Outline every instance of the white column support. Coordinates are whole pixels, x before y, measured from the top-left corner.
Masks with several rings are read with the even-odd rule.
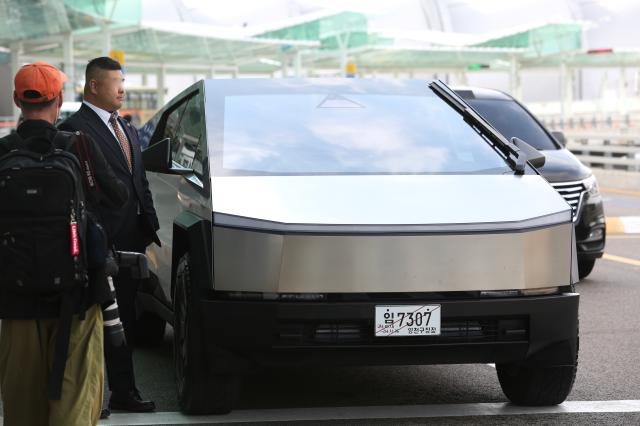
[[[456,72],[456,82],[459,84],[464,85],[468,85],[468,79],[466,70],[462,69]]]
[[[289,59],[287,54],[283,52],[280,56],[281,66],[281,78],[285,78],[289,77]]]
[[[628,112],[627,97],[628,79],[627,81],[626,68],[622,67],[619,72],[618,86],[619,112],[624,115]]]
[[[340,34],[336,36],[337,43],[339,48],[340,70],[339,76],[343,78],[346,74],[346,68],[348,60],[348,49],[351,32],[346,32],[346,33]]]
[[[515,99],[521,100],[522,98],[521,69],[521,65],[515,56],[512,56],[510,63],[510,93]]]
[[[571,110],[573,101],[573,74],[573,69],[567,66],[567,64],[563,62],[560,69],[561,95],[561,104],[562,116],[564,120],[568,119],[572,112]]]
[[[63,71],[67,77],[67,81],[65,82],[63,96],[64,100],[69,101],[75,101],[75,77],[74,54],[74,49],[73,36],[71,31],[63,36]]]
[[[297,79],[298,78],[302,77],[302,55],[300,51],[296,50],[294,58],[294,75]]]
[[[158,109],[162,107],[165,103],[166,71],[166,66],[162,63],[158,69],[157,80],[157,100],[158,104],[157,105]]]
[[[22,43],[12,43],[10,46],[11,53],[10,58],[11,80],[11,94],[12,114],[14,119],[17,120],[19,116],[20,111],[13,101],[13,94],[14,86],[13,81],[16,74],[22,64],[20,58],[22,51]]]
[[[103,55],[108,57],[112,49],[111,44],[111,32],[106,26],[103,26],[103,34],[102,38],[103,44]]]

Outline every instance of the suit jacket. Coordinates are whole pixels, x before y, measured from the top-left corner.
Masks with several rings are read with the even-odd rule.
[[[119,248],[117,241],[128,241],[129,235],[142,235],[144,240],[124,244],[135,245],[144,244],[145,247],[154,241],[160,246],[160,241],[156,232],[159,228],[159,224],[145,172],[137,130],[127,122],[118,117],[118,119],[130,143],[132,151],[133,172],[130,172],[125,158],[120,148],[119,143],[108,127],[93,110],[83,103],[79,110],[58,126],[61,130],[74,131],[79,130],[89,135],[100,147],[107,161],[118,178],[127,185],[129,192],[129,199],[126,205],[120,209],[103,209],[100,213],[103,224],[111,235],[115,236],[116,247]],[[129,229],[133,226],[137,227],[140,222],[141,231]],[[139,211],[141,221],[131,220],[137,215]]]

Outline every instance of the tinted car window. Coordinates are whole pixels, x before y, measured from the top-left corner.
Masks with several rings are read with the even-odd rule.
[[[461,116],[434,95],[400,95],[324,94],[309,93],[305,94],[277,94],[230,96],[225,97],[221,174],[387,174],[458,173],[502,173],[507,167],[503,160],[476,131],[464,122]]]
[[[176,138],[177,130],[179,126],[182,114],[188,102],[184,102],[168,114],[166,122],[162,139],[166,138],[170,138],[172,146],[172,151],[174,155],[177,151],[177,142]]]
[[[501,133],[508,138],[517,137],[521,139],[539,150],[555,150],[557,147],[547,134],[535,120],[518,104],[514,101],[510,100],[494,99],[466,99],[467,102],[482,115]]]
[[[203,156],[204,150],[201,143],[202,125],[202,108],[200,95],[199,94],[190,98],[184,109],[175,137],[176,143],[173,147],[175,148],[174,161],[186,168],[192,168],[197,173],[202,174],[203,170]]]

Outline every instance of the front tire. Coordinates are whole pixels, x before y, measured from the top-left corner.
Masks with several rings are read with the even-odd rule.
[[[577,366],[548,367],[527,367],[510,364],[497,364],[496,368],[500,384],[504,393],[512,403],[525,406],[547,406],[560,404],[566,399],[572,389],[576,374]]]
[[[511,363],[512,364],[496,364],[497,375],[503,392],[512,403],[524,406],[547,406],[559,404],[566,400],[572,389],[577,371],[579,347],[579,328],[576,335],[576,356],[574,365],[568,366],[551,367],[537,366],[533,367]]]
[[[239,393],[239,380],[235,375],[210,374],[208,368],[204,336],[201,326],[202,318],[198,309],[198,301],[194,291],[189,266],[189,255],[185,254],[178,263],[174,296],[174,357],[178,402],[182,411],[187,414],[223,414],[231,411]]]

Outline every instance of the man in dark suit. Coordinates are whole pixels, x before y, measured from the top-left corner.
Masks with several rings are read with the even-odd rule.
[[[159,226],[141,157],[141,152],[136,129],[117,115],[124,101],[124,75],[119,63],[108,57],[92,59],[87,65],[84,92],[84,101],[80,109],[58,127],[63,130],[82,131],[89,135],[100,147],[116,176],[126,184],[130,195],[128,203],[122,208],[117,210],[102,209],[99,213],[101,221],[117,250],[139,252],[144,253],[147,246],[153,242],[160,243],[156,233]],[[155,411],[154,401],[144,401],[136,387],[131,352],[134,344],[136,312],[135,303],[138,281],[129,278],[123,273],[116,278],[115,285],[117,299],[128,345],[117,348],[105,345],[105,354],[109,386],[111,391],[110,408],[139,412]]]

